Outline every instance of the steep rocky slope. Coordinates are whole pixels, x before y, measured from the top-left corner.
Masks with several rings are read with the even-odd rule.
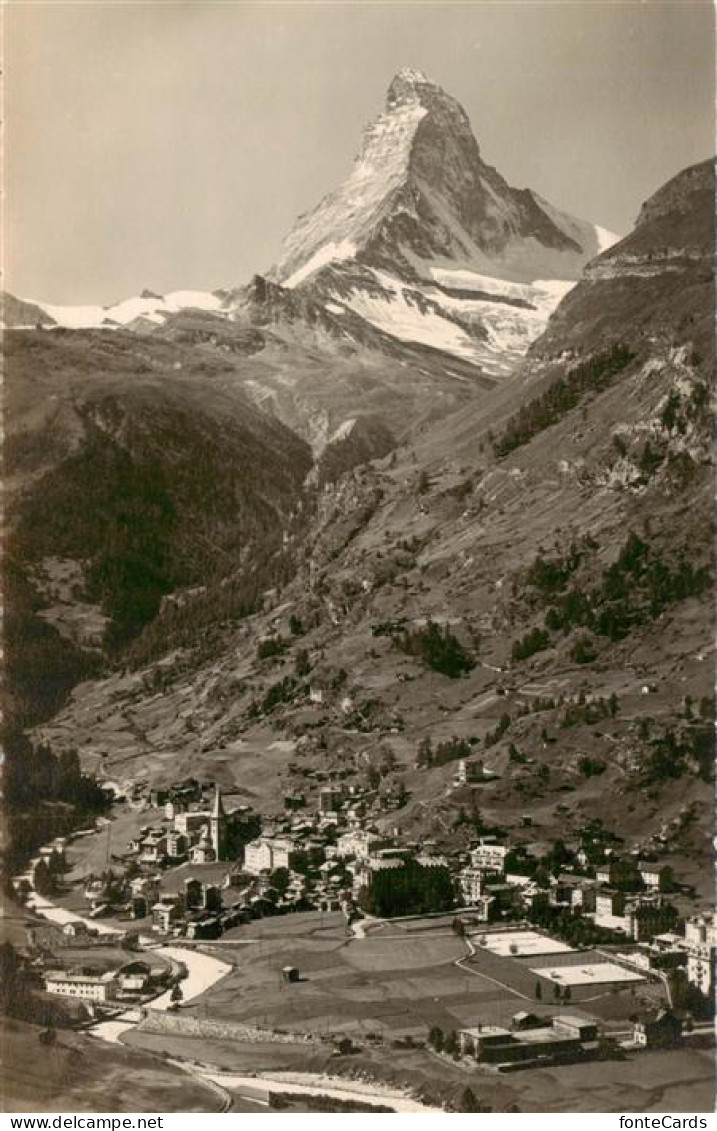
[[[270,416],[258,412],[244,396],[229,364],[198,351],[118,332],[15,332],[5,335],[7,439],[5,453],[5,482],[9,526],[5,566],[10,593],[6,638],[13,713],[24,722],[52,711],[80,673],[123,651],[155,616],[168,593],[232,577],[240,583],[247,604],[258,585],[250,580],[258,569],[265,585],[301,497],[302,484],[313,462],[307,445]]]
[[[402,805],[380,821],[453,846],[483,822],[498,821],[518,835],[544,840],[596,817],[643,851],[657,836],[696,883],[707,857],[711,804],[711,489],[710,450],[712,170],[688,170],[646,204],[634,233],[588,268],[517,376],[475,405],[417,433],[409,444],[325,487],[303,529],[297,578],[264,594],[264,607],[243,621],[202,627],[202,598],[187,597],[182,619],[169,608],[156,621],[173,650],[162,657],[136,649],[132,669],[81,687],[71,705],[42,730],[54,744],[76,742],[88,764],[127,779],[166,780],[200,766],[271,812],[284,789],[311,792],[319,775],[331,770],[351,781],[375,767]],[[479,756],[499,776],[481,785],[454,789],[450,783],[458,754]],[[643,271],[658,244],[669,270]],[[525,811],[532,813],[536,832],[519,833]],[[264,636],[276,643],[258,650]]]

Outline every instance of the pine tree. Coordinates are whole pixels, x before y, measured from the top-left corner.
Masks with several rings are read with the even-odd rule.
[[[458,1111],[465,1113],[476,1113],[482,1111],[480,1102],[471,1088],[466,1087],[459,1098],[458,1105]]]

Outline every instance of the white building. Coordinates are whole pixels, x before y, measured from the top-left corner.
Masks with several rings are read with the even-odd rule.
[[[265,871],[273,871],[279,868],[290,868],[294,852],[292,841],[285,838],[275,837],[263,837],[251,842],[245,846],[244,865],[244,870],[252,874],[259,874]]]
[[[463,902],[467,905],[473,905],[477,903],[482,894],[485,881],[485,873],[482,869],[478,869],[471,867],[466,867],[458,875],[458,882]]]
[[[366,860],[378,854],[382,849],[390,847],[392,841],[377,834],[359,829],[348,831],[338,838],[336,846],[338,855],[343,858],[354,857],[358,860]]]
[[[49,993],[67,997],[79,998],[92,1001],[104,1002],[114,998],[116,987],[115,973],[111,971],[103,974],[85,974],[62,971],[50,971],[45,974],[45,989]]]
[[[62,930],[63,935],[68,938],[87,938],[89,931],[87,924],[82,920],[73,920],[63,925]]]
[[[185,856],[187,852],[189,843],[186,835],[175,830],[169,830],[166,835],[166,844],[167,854],[173,858],[179,858]]]
[[[596,904],[593,918],[596,925],[611,930],[619,930],[632,935],[630,918],[626,913],[626,899],[624,894],[610,889],[596,891]]]
[[[140,843],[140,860],[149,863],[159,863],[163,861],[167,854],[167,843],[165,833],[161,830],[152,830],[149,834],[142,839]]]
[[[191,848],[191,860],[193,864],[203,864],[215,862],[216,856],[215,851],[212,845],[209,827],[207,823],[202,831],[200,838],[196,844]]]
[[[685,926],[685,947],[687,951],[687,980],[707,996],[711,996],[713,984],[715,949],[717,945],[717,931],[715,927],[714,916],[703,915],[687,920]]]
[[[508,847],[503,844],[481,839],[478,844],[471,852],[471,866],[475,869],[503,874]]]

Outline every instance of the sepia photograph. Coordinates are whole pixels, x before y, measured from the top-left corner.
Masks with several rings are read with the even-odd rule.
[[[0,959],[0,1109],[4,1126],[185,1131],[214,1115],[478,1114],[487,1130],[582,1114],[594,1128],[709,1127],[715,1107],[715,743],[713,387],[715,323],[715,6],[699,0],[3,0],[2,23],[3,698]]]

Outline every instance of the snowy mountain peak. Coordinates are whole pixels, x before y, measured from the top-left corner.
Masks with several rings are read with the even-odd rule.
[[[472,269],[482,274],[524,283],[546,278],[577,279],[585,263],[602,249],[594,226],[561,212],[529,189],[513,189],[498,171],[484,161],[464,108],[424,73],[409,66],[398,71],[389,85],[385,111],[366,127],[358,155],[346,180],[299,220],[285,242],[283,255],[269,276],[289,287],[310,284],[317,273],[332,262],[355,259],[362,265],[389,271],[409,281],[431,278],[434,267]]]
[[[397,71],[392,82],[400,82],[410,84],[427,84],[434,85],[424,72],[418,69],[409,66],[405,66]]]
[[[392,79],[388,90],[385,109],[390,110],[403,103],[420,101],[432,92],[444,94],[441,88],[421,71],[410,67],[406,67],[399,70]]]
[[[493,377],[505,377],[542,329],[558,300],[580,275],[584,265],[609,244],[611,234],[561,211],[530,189],[514,189],[482,156],[467,115],[460,103],[421,71],[408,66],[397,71],[389,86],[384,111],[365,128],[359,152],[345,181],[322,200],[314,210],[300,217],[284,244],[282,257],[269,274],[273,281],[335,309],[337,303],[391,336],[432,346],[468,361]]]

